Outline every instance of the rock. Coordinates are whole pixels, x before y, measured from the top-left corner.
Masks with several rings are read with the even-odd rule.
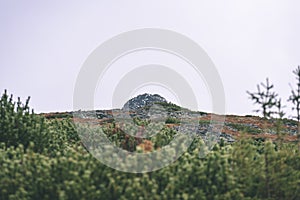
[[[122,109],[125,110],[136,110],[147,106],[151,106],[155,103],[160,102],[166,103],[167,102],[166,99],[157,94],[151,95],[153,94],[144,93],[146,94],[139,95],[131,99],[125,103]]]

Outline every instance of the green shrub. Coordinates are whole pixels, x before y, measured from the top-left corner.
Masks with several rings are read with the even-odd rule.
[[[181,107],[177,105],[170,102],[158,102],[154,103],[162,106],[166,109],[166,110],[170,112],[179,111],[182,109]]]
[[[231,123],[227,123],[227,126],[229,126],[239,131],[251,134],[257,134],[262,133],[262,130],[257,127],[257,129],[255,126],[255,128],[245,124]]]
[[[5,93],[1,99],[1,116],[0,171],[0,199],[114,199],[244,199],[300,199],[300,155],[296,145],[291,143],[285,143],[279,148],[275,148],[277,144],[270,141],[256,141],[249,139],[242,139],[232,144],[216,145],[206,157],[199,159],[199,151],[203,144],[201,137],[196,137],[187,152],[169,166],[153,172],[140,174],[125,173],[109,168],[90,155],[82,145],[77,134],[75,126],[71,119],[57,120],[47,120],[29,111],[28,102],[24,105],[17,103],[15,108],[13,101]],[[137,144],[132,144],[126,139],[126,135],[114,124],[112,123],[103,128],[109,139],[120,144],[129,145],[122,148],[132,148]],[[155,149],[162,148],[169,143],[177,132],[165,126],[158,134],[151,138],[151,142],[155,145]],[[89,127],[78,127],[88,131]],[[123,160],[116,160],[117,163]]]
[[[19,97],[17,102],[13,102],[13,96],[8,97],[7,91],[5,91],[0,100],[0,142],[4,142],[8,146],[17,146],[20,144],[24,145],[25,150],[31,141],[35,143],[35,150],[38,152],[43,152],[44,148],[46,147],[50,137],[47,123],[44,118],[37,115],[29,108],[29,98],[27,99],[25,104],[23,105]]]
[[[179,119],[172,117],[168,117],[165,122],[167,124],[180,124],[180,119]]]

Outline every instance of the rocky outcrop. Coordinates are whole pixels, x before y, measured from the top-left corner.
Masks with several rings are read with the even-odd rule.
[[[124,106],[123,107],[124,110],[135,110],[140,109],[147,106],[151,106],[155,103],[160,102],[166,103],[167,102],[166,99],[157,94],[151,95],[153,94],[144,93],[146,94],[138,95],[138,96],[133,98],[126,102]]]

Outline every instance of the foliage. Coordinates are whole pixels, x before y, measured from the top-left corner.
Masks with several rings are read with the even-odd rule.
[[[61,113],[55,112],[57,113],[51,113],[44,116],[48,119],[52,119],[67,118],[71,118],[73,117],[72,113],[64,112],[65,113]]]
[[[138,126],[146,126],[150,123],[150,119],[142,119],[138,117],[133,117],[133,122]]]
[[[72,143],[72,141],[78,141],[79,139],[77,135],[75,126],[70,119],[66,119],[62,121],[53,120],[51,121],[46,120],[44,117],[37,115],[33,111],[30,111],[29,104],[29,98],[27,99],[25,104],[23,105],[19,97],[17,102],[13,102],[13,96],[8,97],[6,90],[0,100],[0,144],[1,142],[8,146],[12,146],[16,147],[21,144],[23,145],[25,150],[27,149],[30,143],[34,143],[34,151],[41,153],[51,153],[58,151],[63,151],[67,143]]]
[[[293,117],[296,118],[299,123],[300,121],[300,66],[298,66],[293,72],[293,73],[296,77],[297,82],[297,86],[296,89],[293,89],[291,85],[291,94],[288,100],[292,102],[294,106],[294,107],[291,109],[296,110],[296,116]]]
[[[264,143],[265,152],[258,153],[256,146],[247,141],[242,141],[231,146],[218,147],[204,159],[199,159],[197,148],[185,154],[173,164],[158,171],[142,174],[133,174],[120,172],[109,168],[99,162],[92,157],[80,146],[69,148],[63,156],[59,153],[54,157],[50,157],[34,152],[30,147],[25,151],[23,146],[4,148],[0,149],[0,164],[3,168],[0,172],[0,199],[7,199],[300,199],[299,179],[300,181],[299,167],[300,155],[294,151],[290,152],[293,147],[287,147],[283,150],[276,151],[273,144],[269,141]]]
[[[44,151],[44,147],[48,145],[50,140],[48,125],[44,118],[38,116],[33,113],[33,109],[31,112],[28,105],[30,97],[27,99],[25,104],[23,105],[19,97],[17,102],[13,102],[13,96],[8,97],[7,91],[5,91],[0,100],[0,136],[1,134],[0,142],[4,142],[8,146],[17,146],[20,144],[22,144],[26,150],[30,142],[34,142],[36,151],[40,152]]]
[[[271,116],[276,112],[272,109],[277,105],[278,100],[277,99],[278,94],[273,91],[274,85],[272,84],[270,84],[268,77],[266,80],[266,83],[262,83],[259,85],[257,85],[257,92],[254,92],[252,93],[248,91],[247,92],[250,96],[251,100],[253,100],[255,104],[258,104],[261,108],[254,111],[257,112],[261,112],[264,118],[271,118]],[[263,90],[261,88],[262,86]]]
[[[248,139],[242,139],[230,145],[217,146],[204,158],[199,159],[199,150],[203,144],[201,137],[196,137],[189,149],[179,159],[169,166],[157,171],[141,174],[134,174],[117,171],[106,166],[98,161],[88,153],[82,145],[76,132],[75,126],[70,119],[48,120],[29,112],[28,103],[14,107],[13,101],[9,99],[6,94],[1,100],[1,119],[0,124],[1,128],[0,163],[0,199],[114,199],[232,199],[300,199],[300,156],[299,152],[294,144],[286,143],[280,149],[276,148],[276,143],[269,141],[255,141]],[[155,137],[142,140],[133,145],[126,139],[124,134],[116,124],[110,123],[104,128],[109,139],[121,145],[123,143],[130,146],[121,146],[127,148],[140,147],[147,151],[156,150],[169,143],[176,132],[166,127]],[[43,139],[39,137],[42,126]]]
[[[179,119],[172,117],[168,117],[165,122],[167,124],[180,124],[180,119]]]
[[[209,120],[201,120],[200,118],[199,122],[199,126],[206,126],[211,124],[211,121]]]
[[[248,91],[247,92],[250,96],[251,100],[253,100],[255,104],[258,104],[261,108],[254,111],[259,112],[261,112],[264,118],[264,120],[269,119],[273,119],[275,115],[277,117],[275,125],[276,132],[278,136],[278,139],[282,144],[285,133],[283,130],[283,125],[282,120],[285,114],[283,110],[284,106],[282,104],[281,98],[279,98],[277,93],[273,91],[274,85],[270,83],[268,78],[267,77],[266,82],[266,84],[262,83],[259,85],[257,85],[257,92],[252,93]],[[264,127],[265,131],[267,129],[266,125],[266,121],[265,121]],[[260,86],[262,86],[263,90],[262,90]]]
[[[137,146],[143,143],[143,139],[137,136],[143,136],[144,130],[145,132],[145,127],[141,126],[136,130],[136,137],[132,135],[128,134],[125,133],[123,128],[115,125],[114,123],[110,123],[112,124],[107,124],[107,126],[102,128],[108,139],[112,142],[117,146],[132,152],[136,150]],[[146,140],[152,141],[152,142],[156,149],[164,146],[168,144],[173,138],[176,133],[177,132],[166,126],[164,126],[161,130],[150,138],[146,138]],[[133,128],[127,127],[129,129],[133,130]]]
[[[258,104],[261,108],[254,111],[258,112],[262,112],[264,118],[274,118],[274,114],[277,118],[275,126],[276,131],[278,136],[278,140],[282,143],[283,139],[286,134],[283,130],[284,121],[286,121],[284,117],[286,113],[282,110],[285,107],[282,103],[281,98],[278,98],[278,94],[273,91],[274,85],[269,83],[268,77],[266,80],[266,84],[262,83],[259,85],[257,85],[257,92],[252,93],[248,91],[247,92],[250,96],[251,100],[253,100],[255,104]],[[291,94],[288,99],[293,105],[292,110],[296,110],[296,114],[293,118],[297,119],[298,123],[298,135],[297,133],[298,141],[298,148],[300,152],[300,65],[292,72],[296,77],[296,90],[291,85]],[[264,89],[262,91],[260,86]]]
[[[170,102],[156,102],[154,103],[162,106],[166,109],[166,110],[170,112],[179,111],[181,110],[181,107],[177,105]]]
[[[227,126],[231,127],[239,131],[251,134],[258,134],[262,132],[261,129],[257,128],[259,127],[255,128],[254,128],[250,126],[247,124],[230,123],[229,123],[227,123]]]
[[[297,82],[297,86],[295,91],[292,87],[291,93],[292,93],[289,98],[289,99],[287,100],[292,102],[294,106],[291,108],[294,110],[296,110],[296,116],[293,117],[296,118],[298,122],[298,147],[300,151],[300,66],[298,66],[293,72],[296,77]]]

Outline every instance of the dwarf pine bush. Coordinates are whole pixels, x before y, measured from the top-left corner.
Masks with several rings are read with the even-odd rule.
[[[0,142],[4,142],[6,146],[17,146],[21,143],[25,149],[28,147],[30,142],[33,142],[35,145],[35,150],[38,152],[43,152],[44,149],[49,141],[49,133],[48,126],[44,118],[36,115],[29,107],[29,97],[26,101],[24,105],[21,101],[20,98],[15,102],[12,95],[8,95],[6,89],[0,100]]]
[[[157,171],[140,174],[124,173],[106,166],[89,154],[82,145],[76,132],[76,128],[70,119],[48,120],[30,111],[28,101],[24,104],[13,101],[5,92],[1,99],[0,138],[0,199],[73,199],[154,199],[198,199],[202,200],[219,199],[300,199],[300,155],[295,144],[285,143],[280,149],[276,149],[274,142],[270,141],[256,143],[250,139],[241,139],[232,144],[216,145],[214,149],[203,158],[199,159],[199,150],[202,144],[201,137],[197,137],[188,150],[180,158],[170,165]],[[175,133],[166,128],[155,137],[147,142],[161,148],[169,142]],[[109,124],[106,131],[109,139],[122,143],[127,141],[123,133],[113,124]],[[125,148],[132,147],[131,144],[125,144]],[[132,159],[129,154],[123,159]],[[114,162],[123,162],[119,159]],[[131,162],[138,162],[136,159]]]

